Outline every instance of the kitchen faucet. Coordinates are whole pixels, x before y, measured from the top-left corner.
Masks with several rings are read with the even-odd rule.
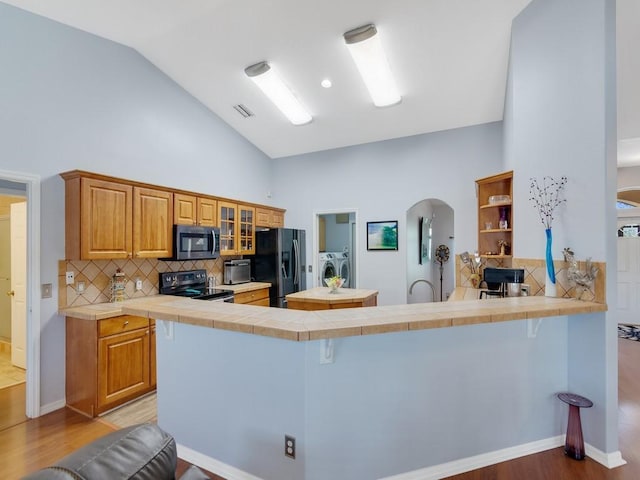
[[[413,282],[410,286],[409,290],[409,294],[411,294],[413,288],[416,283],[423,282],[427,283],[431,288],[432,294],[432,303],[435,299],[435,288],[433,284],[429,281],[425,279],[418,279]]]

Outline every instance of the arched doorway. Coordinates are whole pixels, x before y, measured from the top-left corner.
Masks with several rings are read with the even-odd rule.
[[[454,236],[454,211],[448,204],[438,199],[429,198],[420,201],[413,205],[407,212],[407,250],[406,267],[407,277],[407,303],[419,303],[446,300],[453,290],[455,285]],[[434,252],[441,245],[446,246],[451,253],[448,261],[442,264],[442,285],[440,281],[440,263],[436,262]]]

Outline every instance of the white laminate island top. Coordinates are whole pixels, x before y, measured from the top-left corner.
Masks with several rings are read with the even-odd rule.
[[[607,311],[607,304],[579,301],[574,299],[533,296],[485,300],[470,300],[315,311],[294,310],[204,301],[171,296],[159,295],[113,303],[68,308],[61,311],[62,315],[90,320],[98,320],[125,314],[138,315],[156,319],[297,341],[304,341],[446,327],[598,312]]]

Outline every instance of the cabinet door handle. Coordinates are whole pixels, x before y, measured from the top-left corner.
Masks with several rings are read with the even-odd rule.
[[[123,325],[123,327],[126,327],[129,323],[129,321],[125,321]]]

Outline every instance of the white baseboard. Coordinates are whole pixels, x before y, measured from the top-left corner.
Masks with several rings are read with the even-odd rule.
[[[435,480],[467,472],[506,461],[563,446],[565,442],[565,434],[546,439],[483,454],[454,461],[384,478],[379,480]],[[623,465],[627,463],[622,457],[620,451],[607,454],[588,444],[585,444],[585,454],[592,459],[610,469]]]
[[[182,445],[177,444],[177,449],[178,457],[190,463],[209,471],[210,472],[223,477],[228,480],[264,480],[259,477],[252,475],[237,468],[205,455]]]
[[[46,405],[41,405],[40,408],[40,416],[45,415],[54,411],[65,407],[66,405],[66,401],[67,400],[63,399],[48,404]]]
[[[379,480],[435,480],[459,474],[498,463],[558,447],[564,444],[564,435],[554,437],[504,449],[461,459],[392,476],[387,477]]]
[[[565,434],[546,439],[482,454],[383,478],[378,480],[436,480],[474,470],[517,458],[537,453],[562,446],[565,442]],[[178,456],[184,460],[230,480],[263,480],[255,476],[181,445],[177,445]],[[589,444],[585,444],[585,452],[587,456],[610,469],[618,467],[627,463],[622,457],[620,451],[605,453]]]
[[[585,443],[585,455],[596,461],[606,467],[610,469],[618,467],[626,464],[627,462],[623,459],[620,450],[610,453],[606,453],[594,447],[587,443]]]

